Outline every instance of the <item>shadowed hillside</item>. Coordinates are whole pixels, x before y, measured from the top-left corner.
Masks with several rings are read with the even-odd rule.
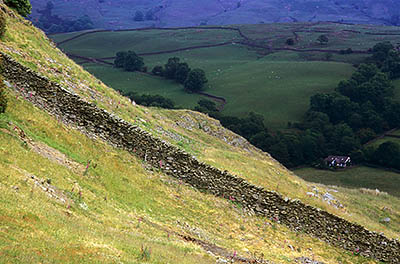
[[[303,22],[332,21],[352,23],[398,25],[400,21],[398,12],[399,2],[392,0],[270,0],[206,0],[202,1],[186,0],[157,0],[153,1],[135,0],[81,0],[59,1],[53,0],[52,14],[66,19],[74,20],[86,15],[92,20],[95,28],[117,29],[156,26],[160,27],[206,25],[243,24],[281,22]],[[32,0],[33,9],[32,20],[37,22],[46,7],[48,0]]]

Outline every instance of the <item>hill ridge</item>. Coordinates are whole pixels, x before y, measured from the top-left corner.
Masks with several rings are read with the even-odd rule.
[[[89,103],[55,83],[16,62],[7,55],[2,53],[4,72],[6,79],[24,88],[20,91],[28,101],[58,117],[64,122],[77,128],[82,132],[92,137],[103,139],[114,146],[128,150],[144,161],[168,175],[172,176],[186,182],[198,189],[239,203],[248,211],[254,214],[263,215],[271,218],[275,221],[286,225],[293,230],[301,231],[319,238],[333,245],[349,250],[358,252],[364,256],[391,263],[398,263],[400,259],[400,243],[375,232],[369,231],[360,225],[351,223],[339,217],[327,212],[302,203],[298,200],[290,200],[275,192],[265,190],[227,172],[215,168],[199,161],[188,154],[138,128],[112,114]]]
[[[399,20],[397,12],[399,5],[396,1],[390,0],[312,0],[270,0],[266,1],[248,0],[206,0],[201,2],[176,0],[172,1],[160,0],[151,1],[137,0],[115,0],[111,1],[81,0],[60,1],[56,3],[50,9],[46,9],[47,0],[32,0],[33,10],[32,21],[40,20],[44,9],[63,18],[75,20],[85,15],[89,16],[95,27],[119,29],[120,28],[157,26],[162,27],[172,26],[226,24],[255,24],[260,23],[309,21],[307,22],[322,21],[334,21],[350,23],[373,24],[399,25]],[[136,11],[142,14],[140,19],[134,19]]]

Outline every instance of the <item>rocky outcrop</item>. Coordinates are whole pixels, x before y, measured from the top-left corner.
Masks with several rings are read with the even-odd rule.
[[[245,209],[256,214],[265,216],[279,223],[284,224],[293,230],[307,233],[328,243],[354,252],[358,254],[389,263],[400,263],[400,242],[396,240],[391,240],[380,234],[369,231],[357,224],[352,223],[320,209],[305,204],[298,200],[293,200],[283,197],[277,193],[265,190],[227,172],[219,170],[201,162],[179,149],[157,138],[135,126],[99,108],[44,77],[21,65],[6,55],[2,53],[3,69],[3,74],[6,79],[19,87],[18,92],[22,93],[25,98],[41,108],[56,116],[64,122],[79,129],[90,136],[100,138],[117,147],[125,149],[133,153],[138,157],[167,174],[183,181],[202,191],[239,202]]]

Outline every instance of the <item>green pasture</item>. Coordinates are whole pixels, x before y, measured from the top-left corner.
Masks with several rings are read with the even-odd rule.
[[[317,61],[313,62],[279,61],[277,57],[257,59],[255,54],[240,46],[230,46],[186,51],[176,53],[145,57],[145,63],[151,68],[156,65],[163,65],[169,57],[177,56],[195,68],[201,68],[205,70],[209,80],[206,91],[211,94],[226,98],[227,102],[223,113],[228,115],[245,116],[250,110],[264,115],[266,124],[270,128],[280,128],[285,127],[289,121],[300,121],[309,104],[309,97],[316,93],[333,91],[339,80],[348,78],[353,70],[352,65],[334,62],[323,62]],[[171,99],[183,107],[190,107],[195,105],[200,97],[196,95],[185,93],[181,86],[161,78],[135,73],[128,73],[108,66],[84,65],[88,70],[113,88],[125,91],[135,91],[140,93],[159,94]],[[282,56],[289,60],[294,60],[297,54],[285,52]]]
[[[396,44],[400,39],[400,31],[395,27],[372,26],[366,25],[348,25],[333,23],[297,23],[283,24],[275,23],[273,24],[245,25],[239,26],[243,33],[247,36],[255,40],[256,43],[276,48],[281,48],[286,46],[286,40],[289,38],[295,38],[295,31],[298,37],[298,42],[290,48],[303,49],[340,50],[350,48],[354,50],[367,50],[377,43],[384,41],[390,41]],[[324,33],[330,39],[326,45],[322,45],[317,42],[317,38]],[[372,34],[388,34],[399,34],[399,35],[374,35]],[[348,56],[342,56],[343,59]]]
[[[267,126],[272,129],[286,127],[288,122],[300,121],[304,113],[309,108],[309,97],[318,92],[326,92],[333,91],[339,81],[348,78],[353,71],[353,67],[348,64],[333,62],[309,61],[295,61],[297,55],[286,51],[282,56],[291,61],[280,61],[275,57],[269,58],[269,56],[257,59],[257,55],[240,46],[219,47],[186,51],[176,53],[145,57],[145,63],[151,68],[156,65],[163,65],[169,57],[177,56],[194,68],[201,68],[205,70],[209,80],[206,91],[208,93],[226,98],[227,102],[223,111],[225,115],[244,116],[251,111],[257,112],[264,115]],[[186,107],[193,107],[201,97],[196,95],[185,93],[180,85],[160,78],[138,73],[127,73],[109,66],[85,64],[86,69],[112,87],[125,91],[135,91],[140,93],[159,94],[171,99],[181,106]]]
[[[87,64],[85,66],[87,70],[109,86],[117,90],[121,90],[125,93],[130,92],[136,92],[139,94],[143,94],[160,95],[171,99],[175,102],[177,106],[184,108],[193,108],[202,97],[202,96],[195,94],[191,94],[184,92],[183,87],[175,82],[170,80],[165,80],[161,78],[142,73],[135,72],[133,73],[120,70],[107,65]]]
[[[342,170],[334,171],[322,170],[311,168],[303,168],[294,170],[294,173],[307,181],[328,185],[332,185],[350,188],[367,188],[375,190],[376,188],[382,191],[388,192],[389,194],[400,197],[400,174],[393,172],[375,168],[361,166]]]
[[[169,58],[175,56],[188,63],[191,67],[204,69],[209,80],[206,89],[208,93],[226,98],[227,103],[223,111],[226,115],[245,116],[250,110],[264,115],[266,124],[270,129],[285,128],[288,122],[300,121],[309,104],[309,98],[316,93],[333,91],[338,82],[349,77],[354,70],[353,64],[361,63],[368,55],[364,54],[341,55],[336,53],[318,52],[275,51],[268,49],[253,48],[237,43],[244,40],[236,31],[203,29],[161,30],[153,30],[112,32],[105,32],[89,34],[60,45],[67,53],[96,58],[112,57],[120,50],[133,50],[138,53],[158,52],[202,45],[209,45],[227,42],[233,43],[225,46],[189,50],[178,52],[147,56],[143,57],[150,72],[155,65],[164,65]],[[233,25],[240,28],[244,34],[250,38],[248,42],[272,48],[287,47],[285,42],[287,38],[294,37],[293,31],[298,32],[299,42],[291,48],[304,49],[339,50],[351,47],[354,50],[366,50],[376,43],[387,40],[395,42],[399,40],[400,36],[369,35],[364,33],[396,33],[395,28],[324,23],[295,23],[285,24]],[[186,94],[178,84],[160,78],[138,73],[126,73],[106,65],[82,64],[86,69],[112,87],[124,91],[135,91],[139,93],[159,94],[175,101],[178,106],[192,108],[201,97],[193,94]],[[317,44],[316,40],[320,34],[326,34],[330,40],[327,45]],[[66,40],[62,35],[54,35],[54,41]],[[400,89],[396,89],[396,98],[400,99]],[[400,81],[395,81],[396,88],[400,86]]]
[[[82,34],[83,33],[87,32],[85,31],[80,31],[76,32],[73,32],[57,34],[52,34],[47,37],[51,38],[55,43],[58,43],[62,41],[66,40],[70,38],[75,37]],[[86,30],[89,31],[91,30]]]
[[[285,127],[288,121],[300,121],[304,113],[309,108],[309,97],[318,92],[328,92],[333,90],[337,84],[337,80],[346,79],[353,70],[348,64],[325,62],[300,62],[270,61],[267,59],[260,60],[246,63],[229,69],[222,73],[220,77],[214,81],[215,88],[216,92],[223,93],[228,102],[224,111],[228,114],[241,116],[250,111],[254,111],[264,115],[267,126],[271,128]]]
[[[180,30],[153,30],[137,31],[105,32],[101,32],[85,35],[61,45],[60,48],[64,49],[70,53],[78,55],[97,58],[108,57],[113,57],[119,51],[133,50],[138,53],[144,53],[158,51],[165,51],[194,46],[216,44],[231,41],[239,38],[237,31],[227,30],[188,29]],[[57,39],[62,36],[56,35]]]

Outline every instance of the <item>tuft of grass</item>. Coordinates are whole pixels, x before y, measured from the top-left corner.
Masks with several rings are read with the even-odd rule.
[[[148,246],[143,246],[142,244],[140,251],[140,254],[138,258],[140,260],[145,261],[149,261],[151,257],[151,248],[146,247]]]

